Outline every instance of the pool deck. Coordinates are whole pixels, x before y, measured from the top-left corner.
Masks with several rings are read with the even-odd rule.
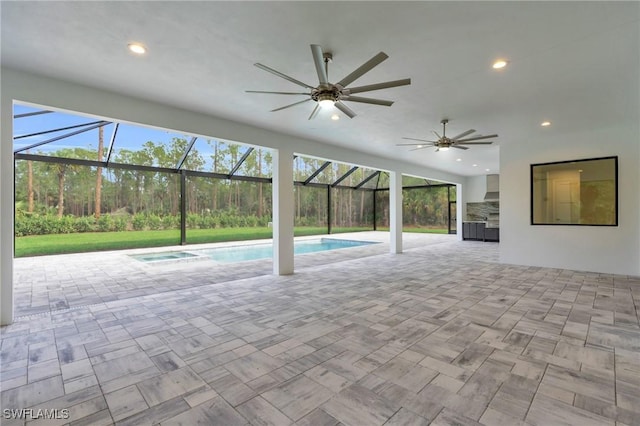
[[[86,306],[189,288],[272,274],[272,258],[232,263],[218,263],[206,257],[191,258],[146,263],[133,259],[130,255],[135,254],[193,250],[270,243],[270,239],[258,240],[111,251],[19,258],[14,260],[14,278],[15,316],[19,317]],[[296,255],[294,268],[298,269],[389,253],[389,232],[356,232],[352,233],[297,237],[295,241],[329,238],[380,242],[372,245]],[[405,233],[403,237],[403,249],[408,250],[428,245],[456,242],[456,235],[423,234]]]
[[[47,424],[94,425],[187,424],[307,426],[324,425],[408,425],[521,426],[554,425],[630,426],[640,424],[640,277],[503,264],[498,262],[498,244],[458,240],[450,235],[404,234],[404,253],[389,254],[388,232],[335,235],[340,238],[384,241],[380,244],[296,256],[294,275],[274,276],[270,259],[220,265],[207,260],[159,265],[139,262],[127,256],[131,251],[16,259],[15,264],[18,316],[14,324],[0,328],[0,405],[5,409],[65,409],[70,417],[53,422],[2,418],[2,426]]]

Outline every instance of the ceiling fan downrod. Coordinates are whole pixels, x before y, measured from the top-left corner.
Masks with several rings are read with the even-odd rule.
[[[329,63],[333,61],[332,60],[333,57],[331,52],[323,52],[323,57],[325,65],[325,70],[328,80],[329,72]]]
[[[449,120],[445,118],[441,120],[441,124],[443,125],[443,133],[442,137],[445,138],[446,138],[446,124],[448,124]]]

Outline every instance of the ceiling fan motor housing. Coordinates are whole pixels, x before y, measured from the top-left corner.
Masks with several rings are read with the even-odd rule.
[[[311,91],[311,97],[314,101],[319,102],[323,101],[328,100],[332,102],[337,102],[340,98],[340,90],[334,85],[321,85]]]

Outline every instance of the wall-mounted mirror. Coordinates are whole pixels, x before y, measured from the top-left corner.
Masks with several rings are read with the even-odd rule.
[[[617,173],[617,157],[598,158],[538,164],[531,164],[531,225],[577,225],[618,226],[617,196],[618,192]]]

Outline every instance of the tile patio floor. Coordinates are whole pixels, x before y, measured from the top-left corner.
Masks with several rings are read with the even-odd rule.
[[[24,424],[24,420],[5,420],[5,409],[68,409],[69,419],[29,421],[25,424],[76,424],[361,425],[640,425],[640,277],[499,264],[496,243],[458,242],[453,236],[407,234],[403,255],[389,255],[387,243],[296,257],[296,273],[290,276],[272,276],[270,260],[220,266],[206,260],[160,266],[140,263],[119,252],[44,257],[15,260],[17,317],[13,325],[2,328],[0,354],[2,425]],[[388,240],[385,233],[361,233],[343,237]]]

